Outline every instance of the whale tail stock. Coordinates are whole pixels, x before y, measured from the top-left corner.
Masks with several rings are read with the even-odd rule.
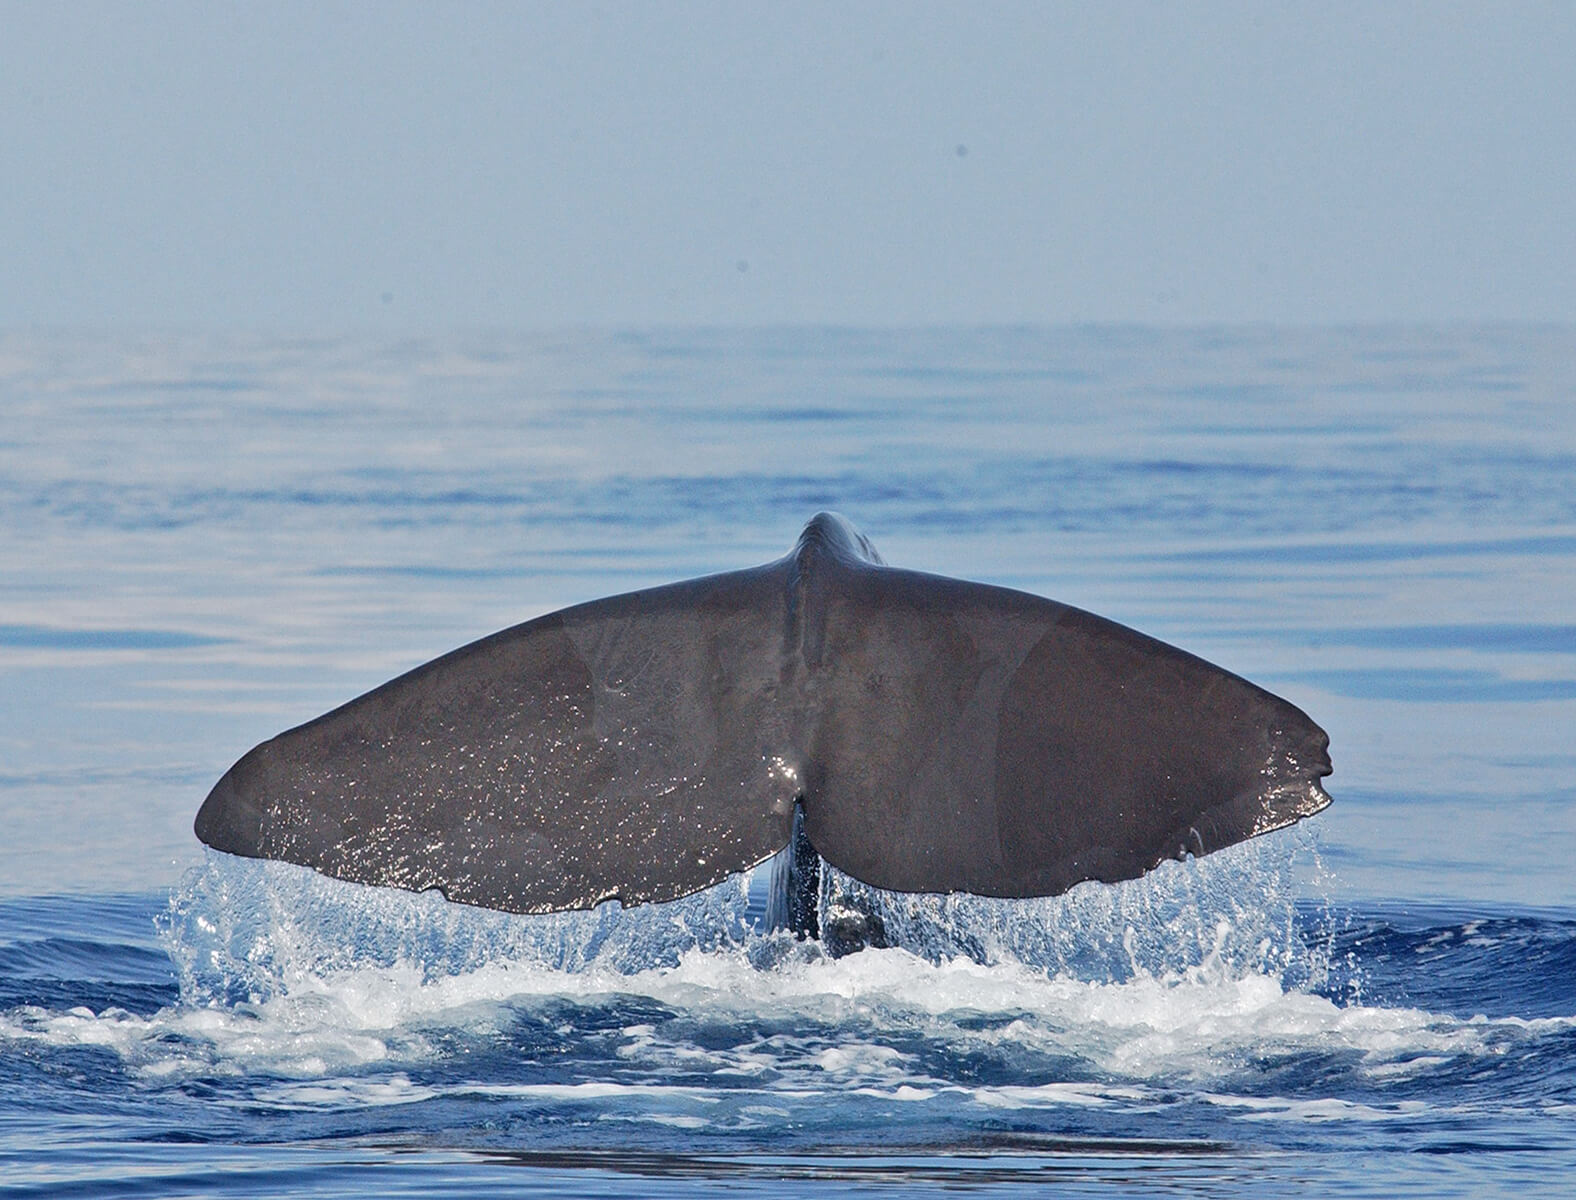
[[[818,514],[787,557],[767,565],[592,601],[510,628],[436,659],[248,752],[216,784],[195,819],[198,838],[222,852],[294,862],[345,880],[444,893],[450,900],[525,914],[678,899],[773,857],[801,833],[821,858],[867,884],[890,890],[1018,897],[1056,894],[1082,881],[1132,879],[1167,859],[1209,852],[1310,816],[1330,803],[1319,782],[1330,770],[1326,735],[1297,707],[1232,674],[1117,623],[1028,593],[887,567],[844,519]]]

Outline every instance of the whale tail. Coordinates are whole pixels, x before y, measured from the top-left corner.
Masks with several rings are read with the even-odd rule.
[[[195,819],[198,838],[220,851],[295,862],[345,880],[442,892],[451,900],[524,914],[671,900],[708,887],[805,840],[816,856],[879,889],[1018,897],[1056,894],[1083,881],[1132,879],[1169,858],[1203,854],[1300,820],[1330,803],[1319,782],[1330,770],[1326,735],[1296,706],[1194,656],[1092,614],[1026,593],[887,567],[845,520],[819,514],[787,557],[767,565],[602,599],[524,623],[447,654],[248,752],[216,785]]]

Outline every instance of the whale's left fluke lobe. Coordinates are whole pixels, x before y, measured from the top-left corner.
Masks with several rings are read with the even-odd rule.
[[[674,899],[706,887],[769,856],[787,842],[797,791],[770,755],[782,741],[778,670],[784,636],[779,571],[765,567],[600,600],[517,626],[445,655],[249,752],[222,778],[197,816],[197,835],[217,850],[300,863],[342,879],[421,890],[440,888],[451,900],[523,913],[585,908],[615,897],[628,904]]]
[[[506,630],[437,659],[247,753],[216,785],[196,818],[197,836],[220,851],[296,862],[345,880],[441,892],[452,900],[520,913],[675,900],[761,862],[790,844],[799,805],[804,833],[820,857],[871,885],[898,890],[1021,896],[1055,894],[1081,881],[1130,879],[1167,858],[1208,852],[1310,815],[1329,803],[1318,781],[1330,771],[1325,734],[1294,706],[1215,666],[1106,620],[1026,593],[888,568],[841,517],[815,517],[790,555],[772,564],[591,602]]]

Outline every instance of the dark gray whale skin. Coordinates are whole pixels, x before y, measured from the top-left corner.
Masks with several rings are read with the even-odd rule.
[[[299,863],[343,880],[441,892],[450,900],[523,914],[675,900],[767,859],[790,842],[797,804],[813,850],[837,868],[879,889],[1008,897],[1053,895],[1084,881],[1133,879],[1166,859],[1205,854],[1318,812],[1330,802],[1318,781],[1331,771],[1326,734],[1295,706],[1201,659],[1093,614],[1019,591],[887,567],[846,520],[825,512],[810,520],[789,556],[769,564],[594,601],[540,617],[453,651],[248,752],[218,782],[196,816],[196,836],[221,852]]]

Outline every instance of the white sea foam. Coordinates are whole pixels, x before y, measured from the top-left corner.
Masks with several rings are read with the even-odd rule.
[[[1199,972],[1107,983],[1048,977],[1019,965],[927,961],[900,949],[802,961],[763,971],[743,951],[689,951],[675,964],[633,973],[497,964],[426,981],[406,969],[356,968],[253,1005],[173,1006],[146,1018],[126,1012],[22,1008],[0,1017],[0,1037],[108,1049],[150,1082],[195,1077],[256,1081],[240,1100],[292,1108],[359,1108],[411,1103],[446,1095],[493,1096],[527,1108],[739,1128],[806,1112],[836,1096],[859,1103],[989,1110],[1145,1108],[1181,1081],[1256,1120],[1405,1119],[1405,1106],[1366,1110],[1309,1099],[1252,1098],[1220,1093],[1258,1061],[1302,1055],[1346,1061],[1377,1083],[1438,1069],[1443,1064],[1496,1057],[1519,1042],[1576,1021],[1456,1020],[1417,1010],[1341,1005],[1258,976],[1210,978]],[[467,1076],[463,1064],[434,1071],[456,1037],[473,1045],[495,1041],[542,1000],[570,1005],[557,1032],[577,1037],[577,1012],[600,1018],[627,1006],[664,1015],[610,1030],[595,1078],[527,1081]],[[1016,1062],[1009,1082],[969,1084],[938,1062]],[[667,1083],[677,1072],[696,1082]],[[412,1084],[416,1068],[431,1077]]]
[[[1084,888],[1052,901],[980,901],[942,897],[866,897],[905,946],[832,958],[784,933],[760,936],[735,920],[747,893],[736,881],[680,904],[532,919],[470,909],[427,897],[337,883],[293,867],[213,856],[173,899],[163,934],[183,977],[183,1002],[152,1015],[23,1007],[0,1016],[0,1037],[108,1049],[149,1082],[226,1076],[246,1101],[290,1108],[358,1108],[413,1103],[445,1095],[494,1096],[530,1108],[730,1130],[806,1117],[830,1096],[918,1111],[1145,1108],[1180,1081],[1264,1120],[1363,1120],[1361,1111],[1308,1098],[1253,1100],[1230,1096],[1232,1085],[1266,1062],[1329,1061],[1380,1084],[1502,1054],[1522,1040],[1559,1031],[1576,1022],[1467,1019],[1334,1000],[1307,986],[1326,969],[1327,947],[1299,932],[1290,896],[1300,840],[1266,840],[1194,863],[1175,864],[1122,888]],[[554,1069],[553,1039],[573,1048],[589,1077]],[[514,1038],[550,1048],[513,1053]],[[469,1065],[472,1052],[505,1065]],[[1409,1110],[1375,1109],[1393,1120]]]

